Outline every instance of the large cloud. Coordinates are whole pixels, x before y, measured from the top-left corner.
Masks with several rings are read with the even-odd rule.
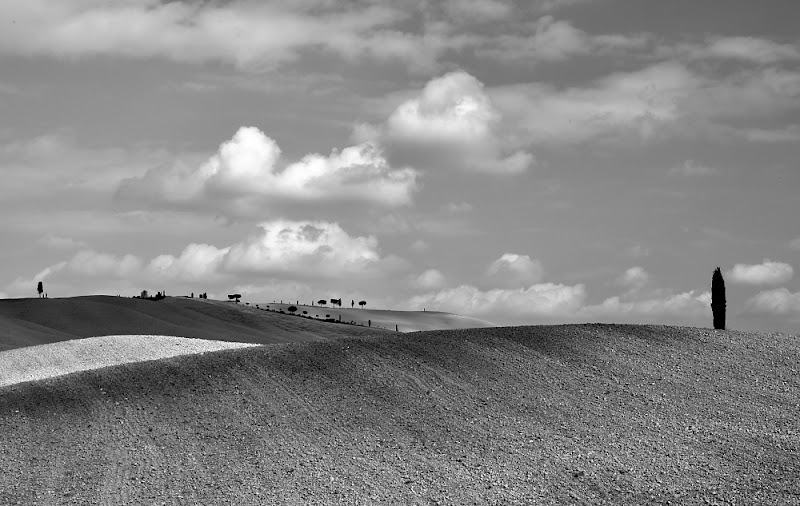
[[[198,203],[210,197],[247,198],[261,199],[265,201],[276,200],[310,201],[359,200],[390,206],[409,205],[416,186],[417,173],[409,168],[393,170],[377,147],[368,143],[346,148],[339,152],[335,151],[329,156],[310,154],[280,170],[278,164],[282,153],[276,142],[255,127],[241,127],[231,140],[224,142],[216,153],[204,163],[193,168],[177,164],[167,169],[159,167],[152,169],[144,177],[123,180],[118,192],[121,197],[148,198],[156,197],[172,203]]]
[[[218,247],[206,244],[189,244],[179,255],[161,254],[146,262],[132,254],[117,255],[91,250],[81,250],[67,260],[48,267],[29,279],[19,278],[7,286],[10,291],[28,294],[37,281],[53,279],[65,286],[78,279],[106,280],[116,286],[134,286],[144,282],[215,283],[245,283],[266,279],[346,280],[353,281],[374,279],[407,267],[400,258],[380,255],[377,238],[370,236],[351,236],[335,222],[274,220],[261,223],[255,232],[243,240],[225,247]]]
[[[224,269],[231,272],[272,273],[286,273],[303,278],[311,277],[340,278],[354,276],[359,277],[373,275],[381,259],[377,250],[378,244],[376,237],[351,237],[337,223],[278,220],[260,224],[261,230],[244,241],[233,246],[228,250],[223,261]]]
[[[509,288],[512,287],[522,287],[529,286],[540,281],[543,274],[543,268],[540,262],[536,259],[532,259],[527,255],[522,255],[511,253],[506,253],[491,263],[487,269],[487,275],[492,281],[497,286]]]
[[[733,282],[745,284],[757,285],[782,284],[792,279],[794,272],[792,266],[786,263],[772,261],[766,258],[761,264],[737,264],[726,274]]]
[[[493,173],[518,173],[527,169],[533,161],[532,154],[508,147],[500,135],[502,116],[493,104],[480,81],[466,72],[458,71],[449,73],[428,82],[419,96],[406,101],[396,108],[384,125],[370,133],[385,147],[393,159],[423,168],[446,166],[451,168]]]

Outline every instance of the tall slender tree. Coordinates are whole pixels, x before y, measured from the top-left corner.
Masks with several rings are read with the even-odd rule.
[[[42,281],[39,281],[38,284],[37,289],[39,296],[39,298],[41,298],[44,290],[43,289],[43,285]]]
[[[723,330],[725,329],[726,309],[726,304],[725,283],[720,268],[717,267],[712,276],[712,281],[711,294],[712,298],[711,305],[713,316],[713,320],[714,328]]]

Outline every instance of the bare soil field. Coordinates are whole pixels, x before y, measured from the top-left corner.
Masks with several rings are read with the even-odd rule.
[[[800,504],[800,358],[800,337],[690,328],[591,324],[376,334],[206,353],[117,366],[0,388],[0,504],[706,504]]]
[[[107,296],[87,296],[83,297],[42,299],[0,299],[0,351],[79,338],[112,335],[162,335],[265,344],[328,339],[374,332],[358,327],[345,328],[309,319],[301,319],[262,310],[240,303],[193,298],[169,297],[159,301]]]
[[[18,383],[55,377],[77,372],[124,364],[158,359],[182,355],[204,353],[226,349],[235,349],[256,346],[257,344],[169,336],[137,335],[120,335],[83,338],[15,349],[0,352],[0,387]]]

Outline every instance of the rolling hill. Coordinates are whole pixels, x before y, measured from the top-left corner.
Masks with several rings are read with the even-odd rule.
[[[111,367],[0,388],[0,504],[243,504],[797,504],[800,500],[800,375],[800,338],[794,336],[658,326],[566,325],[399,333],[389,332],[205,353]]]
[[[355,321],[363,326],[334,325],[311,318],[300,318],[265,310],[266,304],[259,304],[261,309],[241,303],[196,298],[170,297],[157,301],[107,296],[85,296],[69,298],[39,299],[0,299],[0,351],[88,337],[112,335],[163,335],[264,344],[328,339],[379,332],[379,328],[395,330],[395,323],[400,325],[400,331],[429,330],[493,326],[489,322],[450,313],[336,309],[335,316],[341,314],[343,321]],[[306,308],[313,310],[312,316],[327,308],[303,306],[300,311]],[[289,304],[272,304],[272,310],[285,309]],[[373,329],[366,328],[369,318],[373,323]]]
[[[323,320],[327,314],[334,319],[340,319],[344,322],[353,322],[358,325],[367,326],[371,322],[371,327],[395,331],[396,327],[399,332],[413,332],[427,330],[443,330],[469,328],[495,327],[496,325],[487,321],[472,317],[450,313],[434,311],[398,311],[341,307],[310,306],[301,304],[296,306],[299,314],[306,310],[309,316],[317,316]],[[261,308],[269,305],[271,309],[286,310],[291,304],[273,303],[260,304]]]
[[[42,299],[0,299],[0,351],[85,337],[112,335],[166,335],[261,344],[317,340],[370,333],[374,331],[351,326],[345,330],[342,326],[265,311],[243,304],[195,298],[171,297],[156,301],[108,296],[87,296],[83,297]]]

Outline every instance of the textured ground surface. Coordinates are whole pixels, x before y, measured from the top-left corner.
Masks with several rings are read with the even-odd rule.
[[[800,500],[800,435],[797,420],[800,404],[800,337],[671,327],[571,325],[389,334],[267,346],[178,357],[83,372],[52,379],[0,387],[0,504],[705,504],[798,504]]]
[[[38,380],[67,374],[117,365],[198,353],[256,346],[255,344],[168,336],[125,335],[93,337],[14,349],[0,352],[0,387],[26,381]]]

